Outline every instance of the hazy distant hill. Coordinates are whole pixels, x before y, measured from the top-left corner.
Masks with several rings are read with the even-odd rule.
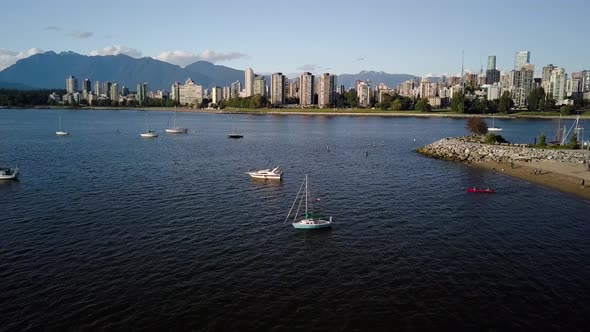
[[[236,80],[236,75],[226,75],[230,71],[240,72],[243,80],[243,72],[205,62],[190,68],[184,68],[147,57],[137,59],[125,55],[107,56],[88,56],[70,52],[63,52],[58,54],[54,52],[41,53],[21,60],[0,72],[0,81],[18,83],[35,88],[64,88],[66,76],[73,75],[77,77],[81,89],[81,83],[86,77],[93,81],[111,81],[134,90],[138,83],[148,82],[150,89],[169,89],[174,80],[184,82],[189,76],[196,82],[207,87],[213,84],[227,85]],[[207,74],[216,75],[217,70],[220,74],[214,79]],[[208,69],[206,74],[199,72],[199,69]],[[229,76],[227,81],[222,81],[225,76]],[[207,64],[214,67],[213,70]]]
[[[209,77],[210,81],[206,84],[193,78],[196,82],[202,84],[207,87],[216,86],[230,86],[232,82],[239,81],[244,84],[245,77],[244,70],[239,70],[224,66],[215,64],[205,61],[198,61],[185,67],[184,69],[192,73]]]
[[[344,85],[346,89],[354,87],[356,80],[371,80],[373,88],[380,83],[385,83],[389,88],[394,88],[401,83],[407,80],[415,78],[420,79],[419,77],[413,75],[405,74],[392,74],[386,73],[382,71],[378,72],[374,71],[362,71],[357,74],[342,74],[337,76],[338,85]]]
[[[7,82],[4,82],[0,81],[0,89],[6,89],[25,90],[31,90],[35,88],[19,83]]]
[[[151,90],[162,89],[169,90],[173,82],[178,81],[183,82],[189,77],[206,88],[216,85],[221,86],[229,86],[234,82],[238,80],[244,84],[244,71],[204,61],[198,61],[183,68],[179,66],[147,57],[141,58],[133,58],[125,55],[107,56],[88,56],[70,52],[55,53],[51,51],[45,53],[37,54],[21,60],[0,72],[0,89],[4,86],[8,88],[25,89],[37,88],[50,89],[65,88],[65,78],[73,74],[78,78],[80,90],[83,79],[88,78],[93,82],[98,81],[107,81],[116,82],[121,86],[125,86],[134,91],[138,83],[147,82]],[[344,74],[338,75],[338,85],[343,84],[347,89],[354,86],[356,80],[371,80],[374,86],[382,82],[391,87],[396,87],[399,83],[417,76],[402,74],[389,74],[384,72],[362,71],[357,74]],[[270,85],[270,77],[267,77],[267,84]]]

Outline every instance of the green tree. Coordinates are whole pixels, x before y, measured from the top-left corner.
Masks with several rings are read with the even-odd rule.
[[[546,135],[543,133],[542,132],[539,138],[539,141],[538,146],[541,147],[545,147],[547,146],[546,141]]]
[[[577,134],[575,133],[573,133],[570,138],[569,141],[569,148],[573,149],[577,149],[578,147],[578,141]]]
[[[345,93],[346,101],[348,106],[353,108],[358,107],[358,101],[357,94],[356,90],[352,89],[346,92]]]
[[[403,102],[399,99],[396,99],[392,102],[391,106],[392,110],[402,110],[403,106]]]
[[[465,100],[462,92],[458,92],[454,93],[451,99],[450,104],[451,110],[456,113],[464,113],[465,109]]]
[[[466,129],[470,132],[477,135],[483,135],[487,134],[488,130],[487,124],[486,123],[482,118],[478,117],[468,117],[467,120]]]
[[[554,110],[556,107],[556,102],[552,95],[550,94],[549,94],[545,97],[547,98],[542,99],[540,103],[540,110],[546,112]]]
[[[415,106],[415,109],[422,112],[430,112],[431,110],[431,106],[427,98],[422,98],[418,100]]]
[[[544,99],[545,95],[544,89],[541,86],[540,88],[536,88],[532,90],[528,97],[528,104],[527,106],[528,110],[533,112],[539,110],[541,102]]]
[[[469,113],[474,114],[483,114],[486,108],[486,100],[484,99],[479,99],[479,98],[475,100],[469,105]]]
[[[507,91],[505,91],[500,98],[498,107],[498,111],[502,113],[509,113],[509,112],[514,106],[514,102],[510,96],[510,93]]]
[[[487,144],[491,144],[510,143],[504,139],[501,135],[497,135],[493,133],[488,133],[490,134],[487,134],[485,141]]]
[[[570,115],[574,114],[574,108],[571,106],[569,105],[565,105],[560,107],[560,114],[563,115]]]

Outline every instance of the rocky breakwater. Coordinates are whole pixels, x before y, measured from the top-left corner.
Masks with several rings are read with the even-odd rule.
[[[426,156],[441,159],[468,163],[489,162],[507,162],[507,163],[519,161],[531,162],[545,160],[549,160],[557,162],[576,163],[585,163],[590,162],[590,152],[586,150],[572,150],[532,148],[525,144],[486,144],[480,141],[479,138],[469,137],[461,137],[457,138],[445,138],[425,146],[417,149],[417,152]]]

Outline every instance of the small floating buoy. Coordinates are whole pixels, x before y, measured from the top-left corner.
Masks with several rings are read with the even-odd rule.
[[[416,140],[417,139],[413,139],[414,143]]]

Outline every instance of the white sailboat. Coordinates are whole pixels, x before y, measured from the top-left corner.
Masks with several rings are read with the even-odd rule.
[[[59,117],[59,130],[54,133],[58,136],[69,136],[69,132],[63,130],[62,127],[62,123],[61,114]]]
[[[502,131],[502,128],[498,127],[495,127],[495,120],[493,112],[492,114],[492,127],[490,127],[489,126],[488,131],[495,132]]]
[[[319,216],[311,213],[308,211],[312,208],[309,205],[309,200],[308,177],[306,173],[305,178],[290,209],[288,214],[284,222],[285,222],[291,217],[293,209],[298,200],[299,200],[297,211],[293,215],[293,221],[292,226],[297,229],[313,229],[328,228],[332,226],[332,219],[331,215],[328,220],[323,219]],[[299,215],[299,211],[303,202],[305,200],[305,211],[304,218],[298,221],[296,221]]]
[[[149,129],[148,113],[146,111],[146,132],[140,134],[141,137],[144,138],[154,138],[158,137],[158,134],[156,132]]]
[[[180,127],[176,125],[176,111],[174,111],[173,116],[173,126],[174,127],[165,129],[165,132],[168,133],[188,133],[188,128]]]

